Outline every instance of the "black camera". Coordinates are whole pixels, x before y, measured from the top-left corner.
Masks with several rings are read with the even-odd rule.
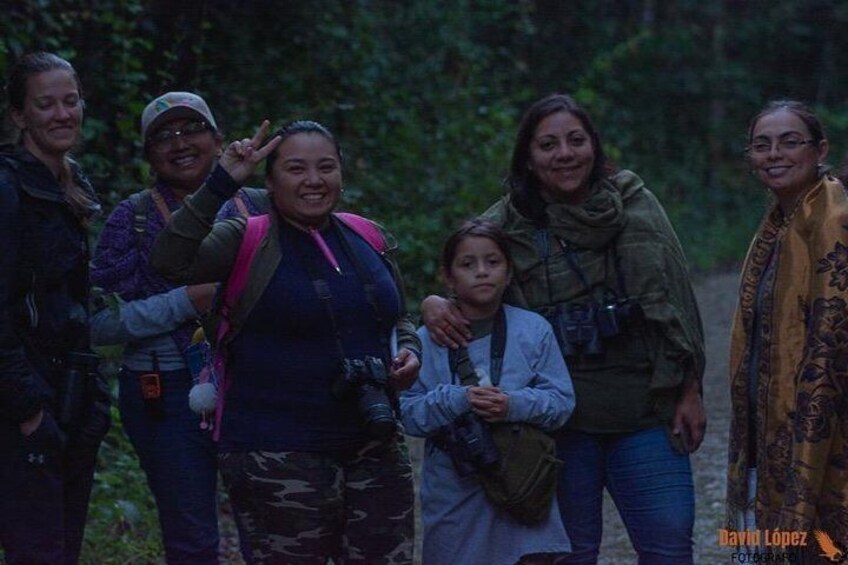
[[[594,301],[580,304],[571,304],[565,307],[558,306],[551,322],[564,357],[571,357],[579,355],[596,356],[604,355],[603,339],[614,337],[620,334],[637,311],[637,306],[628,299],[620,299],[607,296],[601,304]]]
[[[477,472],[490,469],[499,463],[500,457],[498,450],[488,426],[477,416],[472,413],[465,413],[456,418],[452,423],[439,429],[433,437],[435,444],[449,455],[460,477],[465,477]]]
[[[85,416],[84,411],[89,383],[95,376],[98,368],[99,358],[96,354],[81,352],[72,352],[67,354],[64,362],[62,383],[60,390],[58,418],[60,424],[64,427],[80,425]]]
[[[342,374],[335,384],[333,391],[337,398],[345,398],[356,397],[359,411],[364,421],[368,434],[374,438],[385,439],[391,436],[397,427],[392,404],[387,393],[388,374],[382,360],[372,356],[366,356],[364,360],[358,359],[345,359],[342,364]]]

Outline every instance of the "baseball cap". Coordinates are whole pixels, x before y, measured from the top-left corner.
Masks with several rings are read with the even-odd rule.
[[[185,118],[201,118],[208,122],[211,127],[217,130],[217,125],[210,109],[206,102],[198,95],[188,92],[168,92],[156,98],[145,107],[141,117],[141,127],[142,137],[146,140],[149,133],[166,119]]]

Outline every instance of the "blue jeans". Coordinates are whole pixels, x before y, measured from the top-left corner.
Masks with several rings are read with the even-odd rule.
[[[662,426],[628,434],[591,434],[563,429],[558,438],[558,455],[565,463],[560,479],[558,497],[563,522],[572,543],[572,553],[558,562],[570,564],[593,564],[597,562],[602,534],[602,504],[604,487],[608,490],[618,510],[639,558],[639,565],[693,564],[694,491],[689,457],[673,449]]]
[[[192,564],[218,564],[217,483],[217,451],[209,432],[199,429],[200,417],[192,412],[188,406],[188,393],[192,385],[191,377],[187,370],[161,372],[161,385],[163,392],[163,413],[159,415],[146,410],[142,398],[137,372],[123,368],[120,375],[119,407],[124,428],[138,456],[157,505],[167,563]]]

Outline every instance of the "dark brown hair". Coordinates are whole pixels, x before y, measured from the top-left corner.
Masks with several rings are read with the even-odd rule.
[[[822,140],[826,139],[824,129],[820,121],[814,112],[805,104],[796,100],[782,99],[768,102],[754,118],[749,122],[748,135],[748,143],[750,144],[753,140],[753,133],[756,126],[760,119],[769,114],[782,110],[789,111],[800,119],[808,129],[811,137],[817,146]],[[817,170],[817,176],[820,178],[830,172],[830,168],[827,164],[820,163]],[[843,183],[845,177],[843,173]]]
[[[823,127],[815,113],[807,106],[800,101],[792,100],[774,100],[767,103],[761,110],[750,122],[748,130],[748,142],[750,143],[753,139],[754,128],[760,119],[769,114],[782,110],[786,110],[797,116],[807,127],[813,140],[818,143],[826,138]]]
[[[608,162],[597,131],[588,115],[570,96],[563,94],[552,94],[534,103],[525,113],[521,119],[515,141],[508,175],[505,184],[518,211],[538,225],[545,225],[545,203],[541,196],[541,186],[536,174],[528,168],[531,152],[531,145],[536,129],[541,121],[553,114],[560,112],[566,112],[578,119],[591,140],[594,157],[594,164],[589,179],[591,185],[614,172],[613,168]]]
[[[472,237],[480,237],[487,238],[493,241],[505,257],[510,272],[513,266],[506,235],[502,228],[493,222],[479,218],[474,218],[463,223],[446,241],[443,248],[441,260],[441,265],[445,275],[450,274],[452,264],[456,256],[458,246],[466,239]]]
[[[304,133],[318,134],[322,136],[334,145],[340,164],[342,161],[342,154],[340,146],[332,132],[320,123],[309,120],[299,120],[290,123],[284,126],[271,136],[271,138],[279,136],[281,140],[275,149],[266,157],[265,166],[265,174],[267,179],[273,176],[273,166],[279,155],[279,148],[285,140],[297,134]]]

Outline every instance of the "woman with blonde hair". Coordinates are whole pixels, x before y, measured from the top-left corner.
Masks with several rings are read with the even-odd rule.
[[[70,63],[53,53],[26,54],[13,67],[7,85],[11,119],[21,134],[17,144],[0,147],[0,373],[0,541],[7,563],[77,563],[81,546],[98,447],[109,426],[108,394],[97,372],[97,358],[89,350],[88,225],[101,208],[92,187],[69,154],[79,140],[83,116],[83,100],[79,78]]]

